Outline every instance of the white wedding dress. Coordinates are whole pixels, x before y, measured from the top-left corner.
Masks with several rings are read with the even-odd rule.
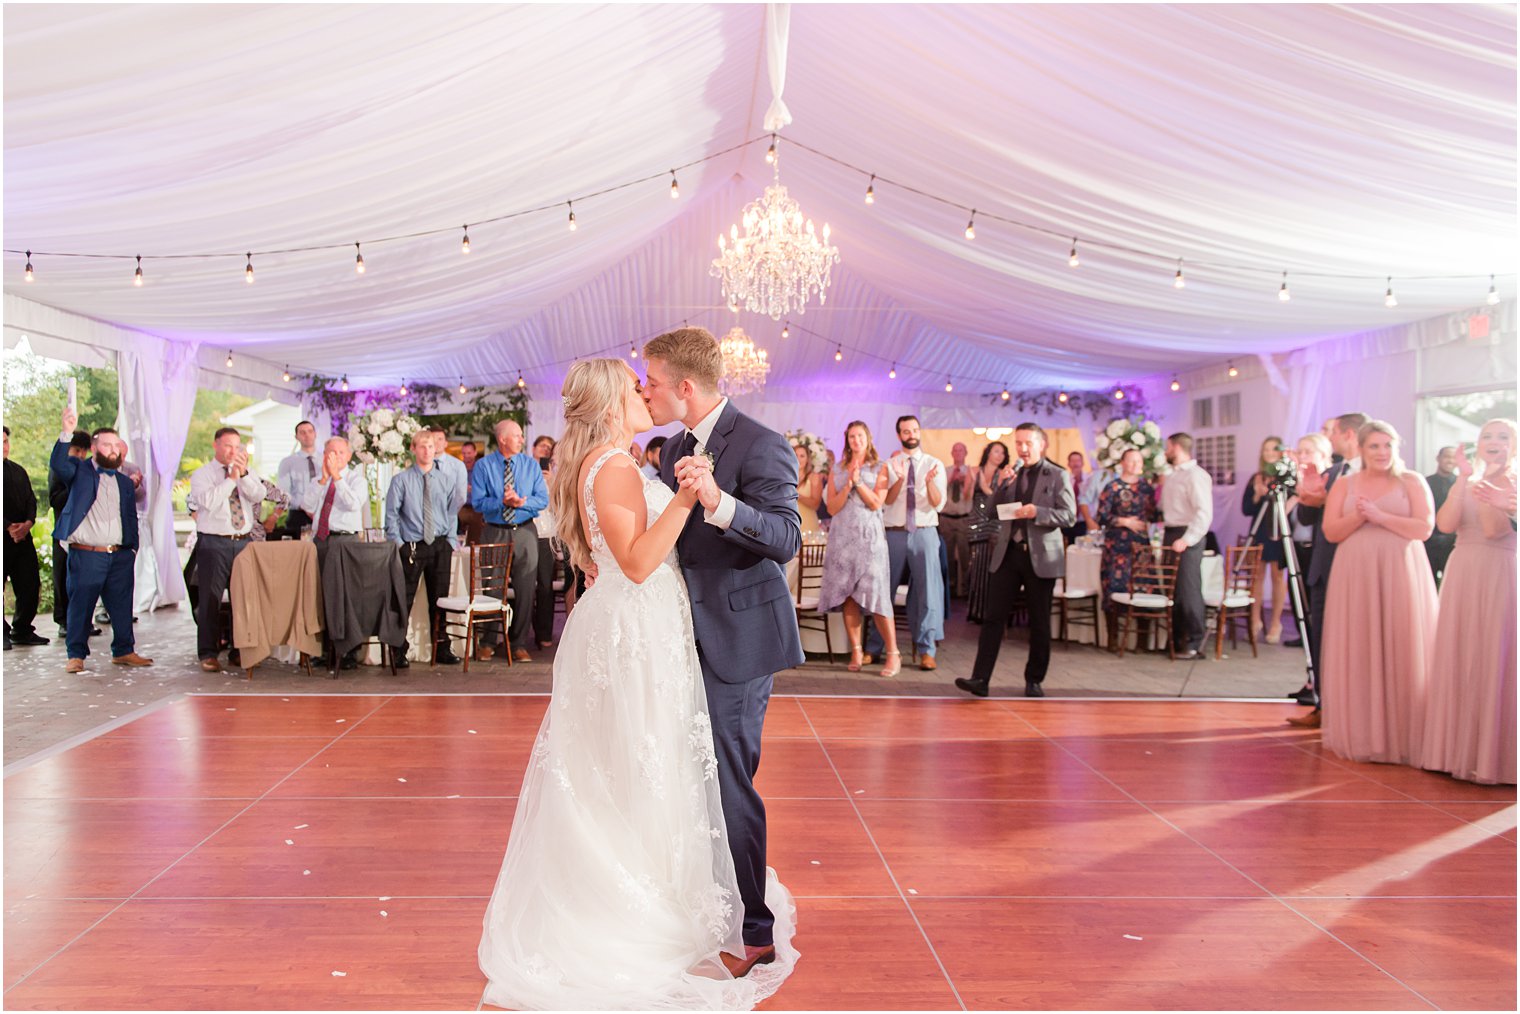
[[[489,980],[484,1002],[512,1009],[663,1009],[744,1010],[775,992],[795,964],[795,902],[770,870],[766,900],[775,917],[776,961],[736,980],[722,967],[719,950],[743,956],[742,909],[720,804],[716,757],[685,584],[674,551],[641,585],[624,577],[601,535],[591,491],[597,473],[618,451],[608,451],[591,467],[583,490],[598,577],[565,624],[554,666],[552,699],[529,760],[501,872],[485,916],[478,963]],[[644,493],[650,525],[674,498],[664,484],[645,480]]]

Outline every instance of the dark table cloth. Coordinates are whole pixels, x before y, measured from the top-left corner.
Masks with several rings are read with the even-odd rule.
[[[409,604],[405,602],[403,570],[398,548],[395,544],[346,541],[329,544],[321,574],[326,627],[338,658],[373,636],[382,642],[398,649],[406,640]]]

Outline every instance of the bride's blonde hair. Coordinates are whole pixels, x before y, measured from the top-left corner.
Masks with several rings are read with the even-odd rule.
[[[568,549],[572,563],[584,571],[591,563],[590,542],[581,517],[581,468],[587,453],[601,445],[620,445],[629,370],[621,359],[599,358],[579,362],[572,366],[562,386],[565,429],[555,450],[558,467],[551,480],[550,505],[556,524],[556,536]]]

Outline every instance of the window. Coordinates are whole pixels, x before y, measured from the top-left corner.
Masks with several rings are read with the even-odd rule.
[[[1234,435],[1195,437],[1194,456],[1199,466],[1209,474],[1216,485],[1231,486],[1236,483],[1235,464],[1235,450],[1236,444]]]
[[[1241,424],[1240,395],[1237,391],[1233,393],[1223,394],[1219,397],[1219,424],[1221,428],[1227,428],[1237,426]]]
[[[1192,403],[1192,420],[1191,429],[1196,430],[1212,428],[1212,414],[1213,402],[1212,398],[1195,399]]]

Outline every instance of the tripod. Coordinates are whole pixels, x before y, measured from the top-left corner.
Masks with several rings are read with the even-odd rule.
[[[1262,504],[1253,520],[1249,533],[1252,540],[1268,510],[1271,509],[1277,538],[1282,548],[1288,580],[1289,596],[1305,659],[1307,684],[1314,689],[1316,708],[1319,703],[1319,685],[1310,646],[1311,638],[1305,604],[1307,595],[1297,558],[1297,547],[1292,538],[1292,530],[1287,520],[1286,505],[1286,488],[1278,483],[1271,487],[1268,500]]]

